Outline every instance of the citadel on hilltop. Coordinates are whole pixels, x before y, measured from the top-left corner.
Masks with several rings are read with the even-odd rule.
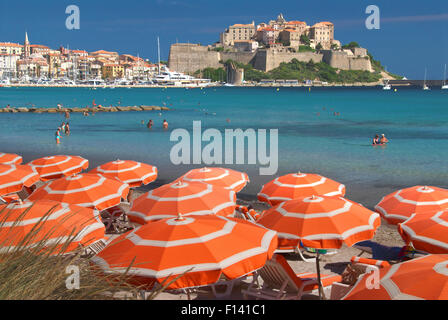
[[[319,22],[311,26],[302,21],[288,21],[280,14],[277,19],[257,25],[253,22],[249,24],[235,24],[228,27],[220,36],[220,41],[212,45],[203,46],[199,44],[192,44],[178,43],[171,46],[168,64],[171,69],[181,72],[193,73],[206,68],[219,68],[223,66],[223,62],[230,60],[243,64],[251,64],[255,69],[265,72],[275,69],[283,62],[289,62],[294,59],[303,62],[313,61],[315,63],[324,62],[334,68],[342,70],[356,70],[374,72],[371,60],[366,49],[358,47],[344,48],[339,41],[335,39],[335,28],[332,22]]]

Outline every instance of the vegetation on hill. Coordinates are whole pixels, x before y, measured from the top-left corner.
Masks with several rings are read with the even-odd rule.
[[[279,80],[297,80],[301,82],[308,80],[315,80],[334,83],[374,82],[379,81],[382,77],[379,71],[372,73],[367,71],[347,70],[342,70],[336,69],[323,62],[315,63],[311,60],[308,62],[302,62],[295,59],[288,63],[281,63],[280,66],[268,72],[264,72],[259,70],[254,69],[252,65],[248,64],[243,64],[235,61],[229,60],[224,63],[225,64],[233,62],[238,68],[244,68],[244,79],[247,81],[253,81],[258,82],[264,79]],[[226,77],[224,68],[207,68],[200,71],[196,71],[194,75],[199,76],[217,81],[225,81]]]

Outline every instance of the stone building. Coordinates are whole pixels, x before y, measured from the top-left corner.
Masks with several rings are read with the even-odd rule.
[[[286,29],[280,32],[280,41],[285,44],[287,42],[288,46],[295,47],[297,48],[300,44],[300,39],[304,32],[300,30],[290,29]]]
[[[13,55],[19,55],[23,54],[23,45],[21,45],[17,43],[11,43],[8,42],[4,43],[0,43],[0,54]]]
[[[245,41],[252,40],[255,35],[256,30],[254,21],[250,24],[235,24],[229,27],[225,32],[220,34],[220,43],[224,46],[233,46],[235,41]]]
[[[321,22],[314,24],[309,30],[309,37],[312,42],[313,42],[314,46],[316,46],[320,43],[324,49],[330,49],[331,45],[334,40],[334,27],[333,23],[329,22]]]

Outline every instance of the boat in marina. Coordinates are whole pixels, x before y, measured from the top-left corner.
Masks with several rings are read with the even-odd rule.
[[[443,83],[441,89],[444,90],[448,90],[448,84],[446,83],[447,75],[447,66],[445,63],[445,68],[444,72]]]

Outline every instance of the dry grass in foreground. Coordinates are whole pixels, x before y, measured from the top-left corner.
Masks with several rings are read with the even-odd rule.
[[[26,211],[11,225],[6,222],[9,215],[5,206],[0,212],[0,300],[72,300],[137,299],[140,288],[130,284],[129,267],[123,274],[104,274],[86,258],[82,256],[84,251],[83,247],[69,254],[63,254],[76,236],[75,231],[66,239],[53,242],[49,245],[49,240],[57,230],[57,226],[48,232],[42,237],[42,228],[52,211],[47,212],[44,216],[20,242],[19,244],[13,247],[9,246],[11,237],[14,237],[14,229],[26,215]],[[73,287],[73,266],[79,270],[79,289],[67,289]],[[164,288],[151,292],[148,299],[154,299]],[[36,244],[36,236],[40,239]]]

